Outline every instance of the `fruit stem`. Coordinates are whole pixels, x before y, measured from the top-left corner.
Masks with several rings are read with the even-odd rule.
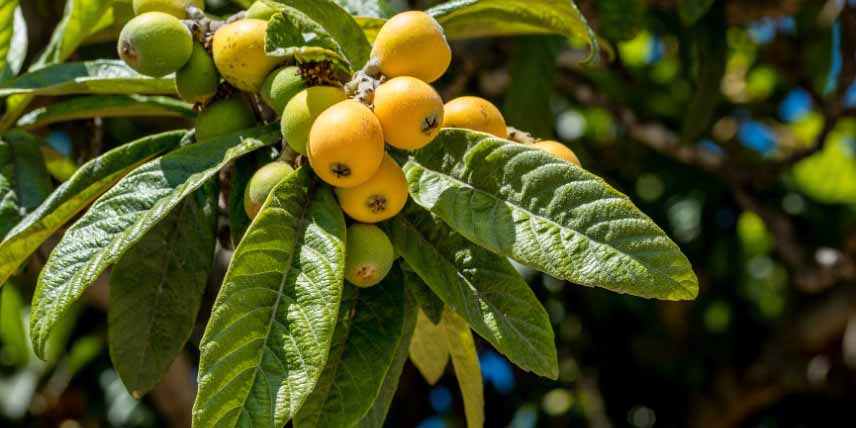
[[[379,62],[373,57],[363,68],[355,73],[351,81],[345,84],[345,90],[348,96],[362,103],[372,109],[374,92],[379,85],[383,82],[384,78],[380,73]]]
[[[531,144],[536,142],[540,140],[532,135],[531,133],[509,126],[507,127],[508,135],[508,139],[520,143],[527,144]]]

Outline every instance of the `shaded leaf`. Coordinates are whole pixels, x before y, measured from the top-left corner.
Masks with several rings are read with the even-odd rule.
[[[678,0],[677,4],[678,12],[685,25],[690,26],[692,25],[706,13],[710,7],[714,4],[715,0]]]
[[[404,261],[400,261],[404,274],[404,280],[405,286],[411,293],[424,314],[432,323],[437,324],[441,321],[444,304],[424,282]]]
[[[16,94],[45,95],[89,94],[138,94],[142,93],[157,94],[175,94],[175,86],[172,78],[154,78],[142,75],[134,71],[123,62],[119,60],[97,60],[93,61],[51,65],[22,75],[15,79],[0,86],[0,97]]]
[[[449,360],[450,354],[444,326],[441,322],[436,324],[426,316],[420,309],[417,316],[416,326],[410,346],[409,355],[414,365],[430,385],[435,385],[442,376]]]
[[[213,260],[216,238],[218,193],[216,183],[210,181],[184,200],[123,255],[114,266],[110,275],[110,304],[108,309],[109,329],[109,349],[112,362],[127,389],[136,397],[140,397],[154,387],[165,373],[192,333]]]
[[[398,343],[392,363],[381,386],[380,391],[372,406],[359,423],[354,427],[365,428],[379,428],[383,427],[387,414],[398,386],[400,377],[407,359],[409,346],[415,327],[417,307],[410,292],[405,292],[405,316],[402,331],[402,335]]]
[[[556,60],[563,41],[557,36],[530,36],[517,38],[510,64],[511,82],[504,100],[503,115],[509,125],[525,130],[541,138],[551,138],[554,133],[554,117],[550,104],[554,89],[557,67]]]
[[[25,329],[24,318],[26,306],[16,286],[12,284],[7,284],[0,289],[0,324],[0,348],[4,356],[4,364],[22,367],[26,365],[30,355],[29,346]]]
[[[463,399],[466,418],[468,428],[477,428],[484,426],[484,392],[479,360],[475,344],[470,329],[465,320],[453,312],[446,310],[443,317],[443,325],[454,370]]]
[[[643,0],[596,0],[593,2],[597,15],[598,29],[600,34],[604,35],[608,39],[615,41],[622,41],[629,40],[638,34],[641,29],[645,16],[645,12],[646,6]]]
[[[561,279],[643,297],[676,300],[693,299],[698,293],[698,282],[689,262],[675,243],[625,196],[596,176],[583,169],[525,145],[510,142],[481,133],[457,129],[446,129],[427,147],[414,153],[412,159],[404,166],[414,201],[432,212],[469,240],[489,250]]]
[[[230,237],[233,249],[237,247],[246,230],[249,226],[251,221],[247,215],[244,206],[244,196],[247,185],[255,172],[262,166],[272,160],[270,148],[266,148],[257,151],[250,155],[242,157],[236,160],[232,169],[229,184],[228,206],[229,214]]]
[[[410,205],[387,225],[388,233],[397,251],[449,309],[460,312],[477,332],[519,367],[553,379],[559,374],[553,332],[546,312],[529,287],[507,260],[473,244],[418,206]]]
[[[44,352],[44,346],[52,330],[65,311],[108,266],[114,263],[185,198],[196,190],[233,159],[279,140],[279,130],[269,126],[184,147],[136,168],[100,197],[85,215],[67,230],[62,239],[52,252],[40,276],[33,300],[30,328],[35,352],[41,357]]]
[[[387,17],[396,12],[396,10],[390,5],[388,0],[334,0],[352,15],[379,18]]]
[[[0,82],[3,82],[8,75],[14,74],[8,60],[14,46],[13,41],[15,34],[16,15],[20,14],[18,7],[19,0],[2,0],[0,3],[0,74]],[[9,67],[9,72],[7,73],[7,67]],[[13,60],[18,59],[13,56]],[[23,42],[26,43],[26,37]]]
[[[345,57],[353,69],[360,69],[368,61],[371,48],[361,28],[350,14],[338,4],[332,0],[263,0],[267,3],[276,7],[279,4],[293,8],[303,13],[310,19],[320,25],[339,45]]]
[[[681,139],[683,144],[692,144],[708,130],[721,97],[720,88],[726,68],[728,49],[726,38],[726,29],[723,24],[724,20],[722,14],[724,6],[719,6],[698,25],[698,31],[693,31],[690,36],[693,43],[698,70],[695,87],[691,100],[683,117],[682,132]]]
[[[19,207],[15,190],[15,174],[14,159],[11,145],[4,141],[0,140],[0,237],[4,236],[21,220],[21,212]],[[0,275],[0,285],[4,282],[6,278]]]
[[[373,43],[381,27],[385,24],[386,20],[382,18],[378,18],[359,16],[354,18],[358,24],[362,28],[367,40],[371,43]]]
[[[58,188],[34,211],[25,217],[0,243],[0,284],[9,277],[27,257],[31,255],[46,239],[136,166],[167,150],[178,146],[184,131],[175,131],[147,137],[118,147],[88,162],[79,168],[72,177]]]
[[[344,277],[345,219],[329,187],[320,185],[313,190],[313,179],[308,167],[303,167],[283,180],[274,188],[235,252],[214,307],[200,347],[199,392],[194,405],[193,425],[199,427],[281,427],[292,418],[313,390],[326,364],[341,299]]]
[[[344,290],[337,323],[327,364],[314,390],[295,417],[293,425],[297,428],[322,427],[350,427],[359,422],[373,405],[393,361],[399,343],[403,334],[405,311],[405,293],[402,275],[398,269],[393,269],[381,283],[371,288],[363,289],[347,284]]]
[[[15,186],[18,204],[26,213],[33,210],[46,199],[51,192],[53,186],[49,175],[47,171],[44,158],[40,149],[41,141],[32,135],[21,131],[15,131],[6,134],[5,139],[11,146],[15,167]]]
[[[151,117],[155,116],[195,118],[196,114],[192,110],[191,105],[173,98],[158,96],[124,95],[94,95],[74,98],[56,103],[30,111],[18,120],[17,125],[26,129],[44,126],[52,123],[97,117]]]
[[[479,37],[489,37],[530,34],[561,34],[576,42],[587,44],[591,50],[590,59],[597,61],[599,56],[597,37],[573,1],[569,0],[453,0],[431,8],[427,11],[443,26],[447,38],[452,40]]]

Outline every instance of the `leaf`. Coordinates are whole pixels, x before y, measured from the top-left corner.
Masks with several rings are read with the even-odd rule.
[[[21,216],[21,212],[19,207],[15,190],[15,174],[14,157],[12,151],[11,145],[4,141],[0,140],[0,237],[5,236],[20,220]],[[5,282],[6,278],[0,276],[0,286]],[[1,264],[4,258],[0,258]]]
[[[47,198],[51,191],[53,186],[46,168],[45,162],[40,148],[41,142],[34,136],[21,131],[15,131],[6,134],[4,138],[11,145],[15,168],[15,185],[18,204],[26,212],[32,211]]]
[[[109,10],[112,0],[66,0],[63,17],[55,28],[49,44],[34,63],[29,67],[29,71],[35,71],[48,65],[62,62],[70,56],[90,33],[99,29],[98,24]],[[34,96],[31,92],[23,95],[13,96],[6,100],[6,111],[0,119],[0,131],[10,127],[24,111]]]
[[[455,373],[463,399],[468,428],[477,428],[484,426],[484,396],[482,378],[478,356],[470,329],[465,320],[453,312],[446,310],[443,317],[443,322],[449,350]]]
[[[97,60],[93,61],[52,65],[41,69],[24,74],[0,87],[0,97],[16,94],[47,95],[90,94],[135,94],[139,93],[160,94],[175,94],[175,86],[172,78],[154,78],[142,75],[134,71],[123,62],[119,60]]]
[[[385,24],[386,20],[381,18],[377,18],[361,16],[358,16],[354,18],[358,24],[363,30],[368,42],[373,43],[381,27]]]
[[[408,356],[408,351],[415,325],[417,308],[410,292],[405,292],[405,316],[402,331],[402,335],[398,343],[392,363],[381,386],[378,396],[372,406],[359,423],[354,427],[363,428],[382,428],[398,386],[401,375]]]
[[[717,8],[701,22],[696,25],[698,31],[693,31],[690,36],[694,45],[698,71],[695,90],[683,118],[682,132],[681,139],[683,144],[692,144],[708,130],[721,97],[720,89],[725,72],[728,53],[728,45],[726,39],[726,28],[724,27],[723,6]]]
[[[404,274],[405,287],[411,292],[422,311],[432,323],[437,324],[441,321],[444,304],[424,282],[404,261],[400,261]]]
[[[353,16],[361,16],[377,18],[382,18],[390,16],[391,14],[395,12],[394,8],[390,5],[388,0],[334,0]]]
[[[74,98],[56,103],[30,111],[18,120],[17,125],[26,129],[39,127],[54,123],[96,117],[183,117],[192,120],[196,115],[192,110],[191,105],[173,98],[158,96],[124,95],[94,95]]]
[[[274,188],[234,254],[200,346],[199,390],[193,410],[193,427],[282,427],[294,415],[313,390],[326,363],[342,295],[344,277],[345,219],[330,188],[323,185],[311,190],[313,180],[308,167],[303,167],[283,180]]]
[[[495,255],[473,244],[421,208],[412,204],[385,226],[397,251],[449,309],[460,312],[468,321],[473,329],[520,367],[546,377],[555,379],[559,372],[553,333],[546,311],[531,290],[506,258]]]
[[[410,359],[428,383],[433,386],[437,383],[442,376],[449,360],[450,354],[444,327],[442,321],[436,324],[425,315],[423,311],[419,310],[417,318],[415,331],[411,342],[409,351]]]
[[[314,61],[329,61],[340,69],[345,79],[350,75],[351,66],[346,58],[346,54],[343,48],[327,30],[301,12],[291,8],[286,8],[286,11],[274,15],[270,20],[267,28],[265,42],[266,55],[279,57],[299,63]]]
[[[381,283],[371,288],[363,289],[347,284],[344,290],[337,323],[327,364],[314,390],[295,417],[294,428],[325,427],[353,427],[373,405],[392,363],[400,340],[404,333],[405,303],[405,292],[400,271],[394,268]]]
[[[517,38],[511,61],[511,82],[504,101],[503,114],[508,124],[543,138],[551,138],[554,133],[554,116],[550,104],[554,89],[557,68],[556,59],[563,41],[555,36],[529,36]]]
[[[5,71],[8,64],[7,59],[12,47],[13,38],[15,34],[15,23],[16,13],[19,13],[18,4],[19,0],[0,0],[0,72]],[[0,83],[4,80],[0,75]]]
[[[8,284],[0,289],[0,334],[0,348],[4,356],[4,365],[12,365],[18,367],[22,367],[26,366],[29,359],[29,346],[26,340],[26,333],[24,325],[24,317],[25,305],[17,287],[11,284]]]
[[[65,311],[108,266],[114,263],[185,198],[196,190],[233,159],[279,140],[279,131],[270,126],[186,146],[136,168],[100,197],[85,215],[67,230],[62,239],[52,252],[40,276],[33,300],[30,328],[36,354],[42,356],[47,338]]]
[[[558,34],[566,36],[575,42],[587,44],[590,48],[590,60],[597,61],[599,56],[597,36],[573,1],[569,0],[454,0],[433,7],[427,11],[443,26],[447,38],[454,40],[478,37],[489,37],[530,34]]]
[[[486,134],[458,129],[446,129],[427,147],[414,153],[411,160],[404,167],[414,201],[432,212],[467,239],[491,251],[558,278],[589,286],[595,286],[643,297],[673,300],[694,299],[698,291],[698,282],[689,262],[674,242],[627,198],[594,174],[533,148],[492,137]]]
[[[216,183],[210,181],[181,203],[122,256],[113,268],[110,276],[109,335],[109,348],[112,362],[122,380],[132,395],[138,398],[152,389],[166,372],[191,335],[207,282],[208,274],[212,265],[216,240],[218,193]]]
[[[608,39],[614,41],[623,41],[630,40],[638,34],[642,27],[645,16],[646,5],[643,0],[594,0],[594,6],[597,12],[599,34],[600,33]]]
[[[79,168],[72,177],[53,192],[42,204],[11,231],[0,244],[0,284],[15,272],[20,264],[28,257],[52,234],[132,169],[155,156],[177,146],[185,132],[180,130],[147,137],[118,147],[88,162]]]
[[[261,155],[265,150],[260,150],[252,154],[239,158],[234,163],[231,173],[229,184],[228,205],[229,215],[230,237],[233,249],[237,247],[246,230],[250,226],[251,221],[247,215],[244,206],[244,196],[246,188],[255,171],[259,169],[264,163]]]
[[[354,70],[362,68],[369,58],[371,48],[361,28],[350,14],[338,4],[331,0],[263,0],[276,8],[278,4],[291,7],[301,12],[321,26],[341,47],[343,54]]]
[[[48,144],[43,141],[39,148],[43,156],[48,173],[55,179],[62,182],[66,181],[71,178],[78,168],[78,165],[73,161],[67,157],[59,153]]]
[[[687,27],[692,26],[699,19],[707,13],[708,9],[714,4],[715,0],[678,0],[677,5],[678,12],[682,20]]]

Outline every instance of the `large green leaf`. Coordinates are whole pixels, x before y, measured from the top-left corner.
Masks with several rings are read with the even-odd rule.
[[[470,329],[465,320],[453,312],[445,310],[442,324],[444,328],[452,363],[464,403],[465,414],[468,428],[479,428],[483,426],[485,418],[484,411],[484,392],[479,360],[474,341]]]
[[[597,12],[598,22],[598,29],[600,33],[610,40],[621,41],[632,39],[641,30],[645,15],[645,11],[646,5],[644,0],[595,0],[594,5]]]
[[[216,183],[210,181],[184,201],[123,255],[113,268],[110,276],[109,335],[109,349],[113,364],[130,393],[138,398],[153,388],[165,373],[192,333],[213,260],[216,238],[218,193]]]
[[[95,95],[74,98],[56,103],[30,111],[18,120],[17,126],[27,129],[48,125],[52,123],[97,117],[149,117],[156,116],[193,118],[197,115],[193,111],[191,105],[173,98],[160,96],[122,95]]]
[[[118,60],[97,60],[93,61],[52,65],[24,74],[0,87],[0,97],[16,94],[47,95],[90,94],[171,94],[176,93],[173,78],[154,78],[142,75],[134,71],[123,62]]]
[[[21,213],[18,203],[15,188],[15,173],[14,158],[11,145],[4,141],[0,140],[0,237],[4,236],[20,221]],[[0,276],[0,285],[8,278]],[[0,264],[6,259],[0,256]]]
[[[627,198],[594,174],[536,149],[496,138],[486,134],[458,129],[446,129],[430,145],[417,152],[404,167],[414,200],[441,218],[455,230],[478,245],[554,276],[588,286],[596,286],[643,297],[676,300],[693,299],[698,293],[698,282],[689,262],[674,242]]]
[[[382,428],[399,383],[399,380],[408,356],[408,350],[415,327],[417,308],[411,292],[406,292],[405,297],[405,316],[403,324],[402,335],[398,343],[392,363],[381,386],[380,391],[372,406],[359,423],[354,427],[363,428]]]
[[[427,11],[443,26],[447,38],[454,40],[467,38],[501,36],[528,34],[559,34],[569,37],[572,41],[587,44],[591,47],[591,58],[597,60],[599,50],[596,36],[584,17],[572,0],[455,0],[433,7]]]
[[[112,0],[65,0],[64,16],[55,28],[49,44],[35,62],[28,68],[31,72],[52,64],[59,63],[68,58],[91,33],[100,29],[98,24],[109,10]],[[22,95],[12,96],[6,100],[6,111],[0,119],[0,130],[9,128],[26,108],[34,96],[31,92]]]
[[[266,31],[265,48],[267,55],[281,57],[286,61],[301,63],[313,61],[329,61],[337,66],[346,75],[350,75],[351,65],[347,59],[347,55],[341,44],[322,26],[301,12],[292,8],[285,7],[286,10],[271,17]]]
[[[335,2],[339,4],[352,15],[379,18],[387,17],[396,11],[390,4],[389,0],[335,0]]]
[[[441,322],[436,324],[427,317],[421,309],[417,317],[416,327],[414,332],[409,351],[410,359],[429,384],[434,385],[438,382],[444,372],[449,360],[450,354],[444,327]]]
[[[12,43],[15,32],[15,21],[16,11],[18,7],[19,0],[0,0],[0,72],[3,72],[7,66],[7,57],[13,45]],[[0,83],[4,80],[0,73]]]
[[[34,211],[25,217],[0,243],[0,284],[12,275],[21,263],[28,257],[51,235],[69,220],[86,207],[98,196],[109,188],[132,169],[155,156],[177,146],[185,132],[181,131],[173,131],[144,138],[118,147],[86,163],[77,170],[72,177],[58,188]]]
[[[507,260],[473,244],[418,206],[409,205],[403,213],[386,225],[396,250],[444,303],[446,308],[460,313],[478,333],[520,367],[550,378],[558,376],[558,365],[553,333],[547,313],[527,284]]]
[[[529,36],[516,39],[510,66],[511,82],[504,99],[503,114],[508,124],[531,133],[541,138],[551,138],[554,133],[554,117],[551,107],[551,100],[554,92],[557,64],[557,57],[563,41],[557,36]]]
[[[233,159],[279,140],[279,131],[272,126],[271,126],[186,146],[136,168],[100,197],[85,215],[67,230],[59,243],[54,249],[40,275],[32,304],[31,333],[37,355],[43,356],[45,344],[52,330],[65,311],[108,266],[114,263],[185,198],[196,190]]]
[[[369,59],[371,48],[362,29],[350,14],[338,4],[332,0],[264,0],[265,2],[274,6],[278,3],[298,10],[317,23],[332,36],[341,47],[345,57],[354,69],[360,69]]]
[[[331,427],[329,428],[350,427],[360,421],[373,404],[393,361],[399,342],[403,334],[405,311],[405,292],[402,275],[398,269],[393,269],[383,282],[372,288],[360,289],[348,284],[343,295],[336,328],[327,364],[314,390],[294,418],[294,428]]]
[[[444,304],[424,282],[404,261],[400,261],[404,275],[404,282],[405,286],[412,295],[423,313],[427,316],[430,321],[437,325],[441,321]]]
[[[308,167],[303,167],[283,180],[274,188],[234,254],[200,346],[199,390],[193,410],[193,427],[281,427],[292,418],[313,390],[326,363],[337,320],[344,278],[345,219],[330,188],[324,185],[313,186],[313,179]]]

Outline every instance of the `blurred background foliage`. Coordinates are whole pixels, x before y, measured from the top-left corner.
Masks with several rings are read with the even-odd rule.
[[[601,38],[600,63],[580,65],[588,53],[558,37],[540,36],[455,42],[453,66],[437,86],[446,100],[464,94],[480,94],[501,106],[509,124],[544,138],[557,138],[575,150],[585,166],[628,195],[681,245],[696,269],[702,288],[697,301],[676,303],[650,301],[572,285],[519,267],[549,311],[557,336],[561,373],[555,382],[516,370],[484,342],[479,343],[489,427],[700,427],[826,427],[851,425],[856,393],[856,71],[856,0],[579,0],[578,4]],[[138,401],[129,395],[111,367],[106,348],[106,282],[94,287],[52,340],[47,362],[33,357],[25,326],[37,265],[25,270],[0,290],[0,427],[186,427],[195,387],[195,364],[205,313],[190,343],[157,390]],[[48,191],[92,155],[155,131],[190,126],[180,118],[106,118],[57,124],[32,130],[46,141],[34,155],[34,181],[51,174],[36,187]],[[450,367],[437,385],[431,388],[408,363],[387,426],[432,428],[464,426],[462,406]],[[63,1],[29,0],[21,2],[30,34],[28,64],[39,53],[62,14]],[[111,37],[113,26],[94,36],[70,60],[116,57]],[[208,11],[225,15],[241,8],[224,0],[208,0]],[[391,9],[430,7],[433,1],[389,1]],[[223,274],[229,254],[220,252],[215,277]],[[206,298],[209,309],[220,280],[213,277]],[[128,12],[127,2],[114,5],[116,17]],[[36,204],[45,196],[37,193],[23,204]],[[42,96],[33,108],[58,100]],[[44,262],[49,245],[31,263]]]

